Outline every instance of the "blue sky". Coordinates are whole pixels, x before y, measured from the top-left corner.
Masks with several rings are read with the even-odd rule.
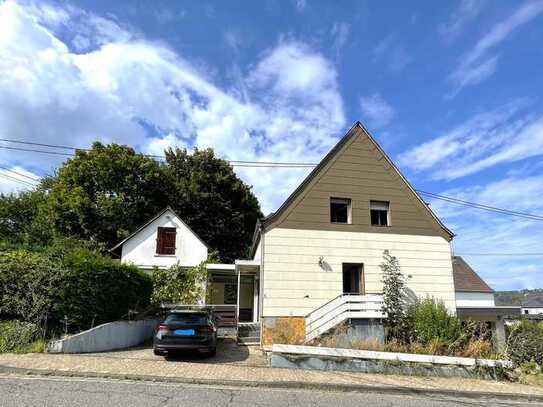
[[[497,1],[405,2],[266,0],[259,2],[84,1],[52,2],[4,1],[0,5],[0,137],[44,143],[85,146],[96,140],[129,144],[143,152],[161,154],[165,146],[214,147],[221,157],[240,160],[318,162],[357,119],[364,123],[416,188],[498,207],[543,215],[543,68],[543,1]],[[496,290],[541,287],[543,279],[543,256],[526,254],[542,252],[543,223],[429,200],[435,211],[457,235],[453,246]],[[275,209],[307,173],[307,169],[236,168],[237,173],[252,186],[266,213]],[[0,166],[34,177],[53,172],[63,157],[11,151],[0,148]],[[1,192],[17,191],[25,186],[1,177]]]

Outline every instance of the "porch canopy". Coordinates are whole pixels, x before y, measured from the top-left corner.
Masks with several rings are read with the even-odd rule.
[[[213,305],[230,306],[235,311],[236,319],[236,323],[252,323],[258,321],[259,301],[259,277],[260,263],[252,260],[237,260],[232,264],[207,264],[208,275],[207,290],[207,305]]]
[[[516,306],[458,306],[457,309],[457,314],[460,318],[467,319],[485,320],[490,321],[502,319],[508,317],[513,317],[518,316],[522,313],[520,307]]]

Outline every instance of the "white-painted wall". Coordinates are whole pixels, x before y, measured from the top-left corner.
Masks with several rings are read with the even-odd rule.
[[[382,293],[382,272],[379,266],[383,261],[383,251],[388,249],[390,254],[398,257],[403,275],[408,276],[406,286],[419,297],[431,296],[442,299],[452,312],[456,311],[450,244],[443,237],[390,234],[363,233],[275,228],[265,233],[264,248],[264,281],[263,316],[304,316],[342,293],[342,263],[364,263],[366,293]],[[324,258],[325,268],[321,268],[318,263],[320,255]]]
[[[261,259],[261,242],[260,240],[255,251],[255,256],[254,254],[253,260],[260,261]]]
[[[521,308],[521,314],[526,315],[532,315],[543,314],[543,308]],[[525,312],[528,311],[527,313]]]
[[[124,263],[132,263],[141,268],[150,269],[155,266],[160,267],[168,267],[179,262],[181,266],[191,267],[199,264],[203,261],[207,259],[208,252],[207,248],[200,240],[172,211],[168,210],[152,222],[123,244],[122,248],[121,261]],[[176,251],[175,255],[156,255],[157,235],[158,227],[176,227]]]
[[[494,297],[493,293],[467,292],[456,292],[456,303],[457,307],[491,307],[495,306]]]

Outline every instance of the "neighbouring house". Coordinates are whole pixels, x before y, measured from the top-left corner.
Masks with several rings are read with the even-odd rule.
[[[521,311],[522,315],[529,316],[539,316],[539,315],[543,316],[543,299],[539,298],[531,298],[523,301],[521,307]]]
[[[461,256],[453,256],[452,260],[457,314],[460,318],[488,322],[491,326],[494,333],[498,348],[502,348],[505,342],[505,319],[510,316],[517,316],[520,312],[519,307],[513,306],[495,306],[494,291],[465,261]]]
[[[182,266],[191,267],[198,265],[208,257],[208,246],[198,236],[169,206],[159,213],[153,218],[115,246],[110,251],[118,255],[122,263],[131,263],[146,271],[150,271],[155,267],[161,268],[171,266],[178,263]]]
[[[296,343],[308,342],[344,322],[365,334],[382,332],[382,276],[383,251],[387,250],[399,260],[409,293],[414,297],[430,296],[443,301],[449,310],[465,318],[476,318],[492,322],[500,341],[504,336],[502,318],[507,315],[519,315],[520,308],[495,306],[492,291],[462,259],[452,255],[451,244],[454,235],[436,216],[361,123],[357,122],[311,172],[278,209],[256,225],[250,258],[237,260],[232,264],[208,264],[210,305],[228,306],[234,314],[239,336],[247,342],[256,342],[265,346],[278,341]],[[122,262],[131,262],[145,269],[170,265],[176,262],[186,265],[197,263],[207,256],[207,247],[170,208],[160,214],[114,248],[119,251]]]

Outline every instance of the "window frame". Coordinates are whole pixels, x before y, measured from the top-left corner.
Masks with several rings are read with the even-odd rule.
[[[155,254],[157,256],[175,256],[177,249],[177,227],[168,227],[158,226],[157,229],[156,245]],[[174,234],[173,243],[173,251],[171,248],[167,253],[166,251],[163,242],[164,237],[168,234]]]
[[[369,202],[369,210],[370,226],[373,227],[382,227],[386,228],[391,226],[391,205],[390,201],[382,200],[371,199]],[[380,204],[385,203],[387,204],[388,208],[386,211],[387,213],[386,220],[387,218],[387,224],[385,225],[377,224],[373,224],[372,219],[372,210],[376,210],[383,211],[383,209],[373,209],[372,207],[372,203]]]
[[[344,225],[348,225],[352,224],[352,199],[350,198],[338,197],[334,196],[330,196],[329,201],[329,219],[331,224]],[[343,203],[347,202],[347,222],[342,222],[332,221],[332,204],[334,200],[339,201],[345,201],[343,202],[334,202],[337,203]]]

